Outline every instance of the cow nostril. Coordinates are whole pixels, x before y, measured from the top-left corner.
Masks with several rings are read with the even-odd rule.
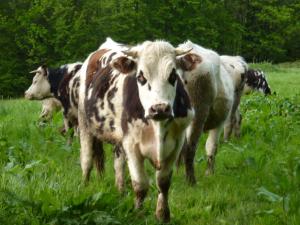
[[[171,109],[170,105],[166,105],[164,111],[165,113],[169,113],[171,110]]]
[[[151,106],[149,111],[151,115],[152,114],[153,114],[157,112],[157,110],[155,106]]]

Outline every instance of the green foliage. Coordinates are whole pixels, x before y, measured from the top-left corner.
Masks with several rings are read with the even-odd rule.
[[[198,184],[194,187],[189,187],[184,180],[184,168],[174,171],[169,197],[171,212],[171,224],[266,224],[298,224],[300,220],[300,151],[300,94],[298,88],[300,84],[298,63],[274,65],[263,63],[250,66],[264,69],[272,88],[278,94],[266,97],[258,93],[242,97],[241,108],[243,118],[241,139],[233,139],[227,143],[221,143],[216,160],[216,173],[210,177],[204,177],[205,163],[204,143],[206,135],[201,139],[195,162]],[[63,125],[61,113],[57,113],[49,124],[38,123],[38,117],[41,108],[39,102],[22,100],[1,100],[0,106],[0,224],[53,224],[57,225],[64,224],[158,224],[154,217],[157,195],[152,166],[146,164],[150,180],[150,187],[143,210],[138,211],[134,210],[133,194],[128,173],[126,177],[126,192],[121,196],[114,186],[112,147],[105,144],[106,156],[105,175],[100,178],[93,172],[89,186],[82,185],[79,158],[79,143],[76,137],[72,145],[67,145],[67,137],[60,136],[59,129]]]
[[[39,65],[45,63],[52,67],[75,61],[84,60],[90,52],[94,50],[109,36],[118,41],[131,44],[150,39],[166,39],[175,45],[189,39],[206,47],[214,49],[221,54],[239,54],[245,57],[249,61],[260,61],[265,60],[276,62],[299,59],[300,46],[299,41],[300,32],[299,1],[294,0],[282,1],[277,0],[259,1],[222,1],[210,0],[196,1],[174,0],[159,1],[139,0],[91,0],[87,1],[77,0],[13,0],[9,1],[0,1],[0,8],[0,97],[21,96],[32,78],[27,73]]]

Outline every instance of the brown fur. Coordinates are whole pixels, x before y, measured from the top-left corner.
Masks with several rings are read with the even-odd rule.
[[[110,50],[104,49],[102,49],[97,51],[90,57],[89,62],[87,69],[86,86],[89,86],[92,80],[93,80],[93,76],[95,75],[96,71],[98,71],[101,66],[99,60],[105,53],[109,51]]]

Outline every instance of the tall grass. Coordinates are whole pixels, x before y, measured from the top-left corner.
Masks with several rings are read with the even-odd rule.
[[[195,187],[190,187],[185,183],[184,168],[179,168],[174,174],[170,191],[171,224],[238,224],[242,225],[257,224],[299,224],[300,218],[300,111],[299,68],[285,66],[261,65],[251,65],[264,68],[273,89],[278,94],[268,97],[257,94],[243,97],[241,108],[243,116],[242,135],[241,139],[233,139],[227,143],[221,143],[217,157],[215,176],[204,177],[205,163],[204,142],[206,135],[201,139],[195,162],[198,182]],[[62,125],[61,113],[56,114],[48,125],[37,121],[40,108],[39,102],[20,100],[1,100],[0,107],[0,224],[157,224],[154,215],[157,193],[152,167],[147,164],[147,170],[152,182],[142,211],[134,211],[133,204],[134,195],[131,189],[129,177],[127,173],[127,189],[125,195],[120,195],[114,185],[114,178],[111,146],[106,145],[106,172],[104,177],[98,177],[93,172],[91,182],[88,186],[81,185],[81,173],[79,159],[79,143],[77,139],[69,146],[65,137],[60,135],[59,129]]]

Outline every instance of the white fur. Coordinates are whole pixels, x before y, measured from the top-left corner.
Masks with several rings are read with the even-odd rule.
[[[182,50],[193,49],[187,54],[195,54],[201,57],[201,61],[190,71],[182,72],[182,77],[186,82],[185,86],[189,93],[196,112],[194,120],[187,131],[188,154],[194,155],[192,152],[196,151],[198,140],[202,133],[204,127],[209,127],[209,133],[206,144],[207,156],[215,157],[218,143],[219,132],[223,127],[225,121],[230,113],[233,104],[234,92],[233,82],[230,76],[221,62],[220,56],[214,51],[202,47],[189,41],[179,45],[177,49]],[[189,182],[194,183],[195,181],[195,176],[193,173],[193,158],[187,162],[186,160],[187,172],[187,178]],[[207,173],[211,173],[214,169],[209,160]]]
[[[45,98],[53,96],[50,92],[50,84],[47,78],[47,76],[41,66],[36,70],[35,76],[33,77],[33,81],[31,85],[25,92],[25,98],[30,99],[36,99],[40,100]]]

